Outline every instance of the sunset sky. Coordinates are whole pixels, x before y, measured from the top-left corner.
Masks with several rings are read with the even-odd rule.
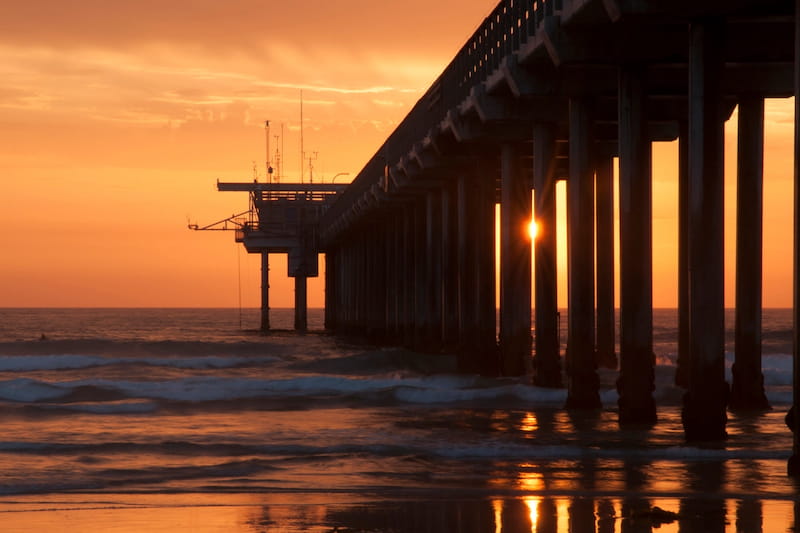
[[[248,208],[246,194],[216,192],[215,181],[243,181],[264,176],[264,120],[270,119],[274,136],[284,124],[284,175],[287,180],[299,177],[299,99],[303,89],[306,152],[319,152],[314,171],[315,180],[327,181],[340,172],[354,176],[494,6],[493,0],[465,0],[456,4],[413,0],[399,3],[358,0],[285,2],[195,0],[189,1],[34,0],[0,3],[0,197],[4,201],[0,213],[0,307],[79,306],[150,307],[173,306],[237,307],[240,271],[244,306],[258,307],[259,261],[234,243],[232,233],[189,232],[187,222],[209,223]],[[791,306],[791,190],[792,102],[785,100],[768,102],[765,230],[765,306]],[[678,149],[674,143],[655,146],[655,305],[675,307],[676,203],[675,161]],[[273,307],[292,307],[293,295],[284,260],[274,256],[272,269]],[[321,282],[310,283],[310,306],[322,306]],[[729,173],[727,208],[733,221],[735,172]],[[735,163],[735,126],[728,124],[728,160]],[[733,262],[728,268],[728,294],[733,294]],[[727,252],[733,259],[733,230],[729,230]]]

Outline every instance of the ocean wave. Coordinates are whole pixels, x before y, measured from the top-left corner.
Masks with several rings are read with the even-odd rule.
[[[62,404],[72,410],[100,413],[147,412],[166,402],[201,404],[252,400],[289,401],[294,409],[306,404],[318,406],[322,402],[356,402],[362,405],[434,405],[469,404],[562,406],[568,397],[566,389],[554,389],[532,386],[527,378],[485,378],[473,375],[440,374],[416,375],[398,371],[372,377],[312,374],[270,379],[267,375],[280,375],[268,369],[274,360],[271,356],[255,357],[221,357],[211,356],[164,358],[120,358],[83,355],[0,357],[0,371],[11,373],[39,370],[84,369],[114,365],[147,365],[186,369],[216,369],[261,367],[258,373],[246,371],[240,376],[220,373],[161,379],[140,371],[141,379],[89,378],[63,381],[25,377],[0,380],[0,401],[46,405],[53,409]],[[768,397],[775,405],[791,402],[791,362],[780,356],[766,356],[764,371]],[[685,391],[674,385],[674,367],[658,366],[655,396],[660,405],[678,405]],[[607,385],[599,391],[603,405],[613,407],[619,399],[614,385]]]
[[[489,440],[448,442],[432,441],[424,443],[394,439],[385,442],[322,444],[244,444],[233,442],[216,442],[208,443],[185,441],[142,442],[52,443],[16,441],[0,442],[0,453],[31,455],[60,455],[94,457],[119,454],[155,454],[165,456],[200,457],[226,457],[232,462],[244,457],[270,461],[273,467],[279,467],[281,463],[314,458],[329,459],[337,457],[415,458],[422,460],[532,460],[555,459],[574,460],[588,458],[598,459],[685,461],[724,461],[734,459],[765,460],[787,459],[791,450],[768,448],[705,447],[688,445],[652,445],[645,447],[634,447],[623,442],[596,442],[591,445],[572,443],[554,443],[546,437],[541,444],[536,440],[502,442]]]
[[[0,381],[0,400],[29,403],[67,403],[132,399],[195,403],[259,399],[308,401],[331,400],[339,399],[345,401],[361,400],[366,403],[435,404],[445,404],[510,400],[536,404],[561,404],[567,396],[565,390],[539,388],[511,380],[493,380],[472,376],[459,376],[455,375],[366,379],[340,376],[321,376],[313,375],[282,379],[267,379],[200,376],[158,381],[129,381],[102,379],[87,379],[75,381],[53,382],[24,378]],[[121,404],[120,409],[130,408]]]
[[[205,369],[219,369],[265,365],[275,362],[278,358],[270,356],[208,356],[186,357],[107,357],[95,355],[52,354],[54,355],[14,355],[0,356],[0,372],[20,372],[43,371],[72,370],[121,365],[138,365],[200,370]]]
[[[63,354],[70,355],[84,355],[135,356],[139,357],[154,356],[183,356],[190,354],[197,356],[255,356],[264,355],[267,351],[270,355],[278,356],[295,351],[288,340],[277,337],[254,337],[254,340],[217,341],[114,339],[98,337],[97,338],[53,339],[26,341],[14,341],[0,342],[0,354],[8,356],[42,356]]]

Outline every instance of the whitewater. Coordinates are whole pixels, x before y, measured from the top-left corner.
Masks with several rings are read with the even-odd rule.
[[[322,311],[311,310],[309,335],[290,332],[291,310],[272,310],[273,333],[259,335],[257,310],[207,309],[0,309],[0,515],[5,531],[34,531],[59,526],[53,511],[72,513],[76,531],[83,530],[75,512],[100,508],[119,513],[169,508],[173,517],[188,509],[197,521],[191,531],[475,531],[567,531],[568,524],[585,524],[588,530],[618,531],[628,520],[642,520],[663,531],[769,531],[793,526],[798,488],[784,475],[793,437],[782,421],[792,398],[791,311],[764,310],[764,375],[771,412],[729,415],[729,441],[701,446],[685,445],[680,420],[681,389],[674,385],[676,336],[675,310],[655,311],[656,395],[660,410],[657,427],[619,430],[616,421],[615,371],[601,370],[603,411],[571,413],[562,409],[567,391],[532,387],[530,377],[496,378],[457,374],[454,357],[416,353],[397,347],[376,347],[322,333]],[[232,517],[215,529],[210,529],[220,516]],[[734,350],[728,347],[728,380]],[[216,508],[215,519],[202,518]]]

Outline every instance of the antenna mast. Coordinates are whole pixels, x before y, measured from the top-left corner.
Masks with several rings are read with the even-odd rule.
[[[275,142],[276,149],[274,154],[275,160],[275,182],[278,183],[280,182],[281,170],[281,153],[279,148],[281,139],[279,135],[274,135],[273,138]]]
[[[266,171],[268,182],[272,184],[272,176],[273,170],[270,164],[270,121],[266,119],[265,124],[266,152]]]
[[[304,183],[304,164],[305,154],[304,149],[303,110],[303,92],[301,88],[300,93],[300,157],[300,177],[301,183]]]

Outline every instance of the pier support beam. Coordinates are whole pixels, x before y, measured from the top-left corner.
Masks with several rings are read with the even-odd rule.
[[[647,133],[644,80],[644,68],[637,66],[622,66],[619,75],[619,154],[620,270],[620,374],[617,385],[619,396],[619,421],[621,425],[640,424],[651,425],[657,421],[656,406],[653,394],[655,387],[655,357],[653,351],[652,284],[652,158],[651,145]]]
[[[476,252],[475,219],[471,216],[477,206],[474,190],[475,179],[463,173],[457,180],[456,208],[457,214],[458,299],[459,315],[459,337],[458,360],[459,370],[466,373],[476,373],[480,372],[479,356],[477,344],[477,334],[479,326],[479,320],[477,306],[478,271],[476,261]]]
[[[414,217],[414,232],[413,236],[414,256],[414,325],[414,350],[422,352],[427,351],[430,319],[428,296],[428,267],[426,255],[427,237],[426,227],[427,213],[425,198],[417,198],[413,205]]]
[[[449,352],[457,351],[459,329],[458,308],[458,281],[457,268],[458,260],[457,235],[457,215],[455,189],[450,181],[443,183],[441,199],[442,229],[441,253],[442,257],[441,270],[442,274],[443,308],[443,323],[442,340],[444,348]]]
[[[337,330],[339,322],[338,318],[339,314],[338,298],[337,293],[338,278],[337,274],[338,268],[337,262],[338,260],[338,253],[330,250],[325,253],[325,280],[324,297],[325,301],[324,320],[324,328],[329,331]]]
[[[402,254],[401,281],[403,288],[401,299],[402,308],[401,313],[404,344],[406,347],[413,348],[416,325],[415,314],[415,257],[416,253],[414,233],[415,219],[414,204],[410,201],[403,204],[402,213],[402,246],[403,250]]]
[[[426,297],[428,312],[428,322],[426,326],[426,351],[435,352],[441,351],[442,345],[442,324],[443,320],[442,291],[443,278],[442,265],[442,215],[441,211],[442,205],[441,194],[437,189],[426,194],[426,249],[425,253],[426,263]]]
[[[614,233],[613,158],[610,154],[598,154],[596,158],[595,180],[596,188],[596,236],[597,324],[596,353],[598,366],[616,370],[617,364],[615,337],[615,300],[614,257],[615,253]]]
[[[295,283],[295,306],[294,329],[300,332],[304,332],[307,331],[307,277],[304,275],[298,275],[294,277]]]
[[[365,292],[363,296],[365,305],[365,318],[367,338],[374,343],[381,343],[385,341],[387,320],[386,259],[386,220],[382,217],[376,217],[375,222],[371,227],[365,229],[363,236],[363,246],[366,270],[364,279],[365,283]]]
[[[497,375],[500,369],[497,356],[496,277],[496,249],[495,236],[496,218],[495,209],[496,203],[495,166],[483,161],[478,164],[479,170],[474,193],[477,204],[474,214],[476,226],[473,236],[476,240],[475,259],[477,270],[477,297],[475,303],[478,313],[478,332],[477,345],[481,354],[481,373],[490,376]]]
[[[428,262],[426,250],[428,242],[426,227],[428,213],[425,197],[417,197],[414,203],[414,307],[414,350],[422,352],[428,351],[430,316],[430,295],[428,291]]]
[[[521,166],[521,155],[517,147],[506,143],[501,150],[501,192],[500,221],[501,247],[500,267],[501,275],[500,298],[500,343],[501,371],[504,376],[522,376],[530,364],[532,342],[531,333],[531,243],[528,229],[531,215],[531,188]]]
[[[795,63],[794,82],[795,88],[794,169],[794,205],[793,282],[793,405],[787,416],[787,420],[793,432],[793,450],[792,455],[788,462],[788,474],[796,478],[800,477],[800,274],[800,209],[800,0],[795,0]]]
[[[557,304],[556,204],[555,145],[554,126],[547,124],[536,124],[533,133],[533,175],[535,194],[534,217],[538,227],[535,243],[535,348],[533,381],[536,386],[557,388],[562,386],[559,331],[559,318]]]
[[[678,315],[678,349],[676,365],[675,380],[676,385],[685,388],[689,388],[689,373],[691,341],[690,323],[689,274],[689,174],[688,156],[689,150],[688,124],[681,121],[679,139],[678,186]]]
[[[569,103],[569,173],[567,206],[568,232],[568,340],[566,357],[568,386],[567,408],[600,408],[599,381],[594,350],[595,339],[594,276],[594,180],[591,153],[592,136],[589,103],[584,97],[572,97]]]
[[[397,263],[396,236],[396,225],[397,217],[393,210],[389,210],[388,214],[384,222],[384,228],[381,245],[383,250],[385,265],[385,286],[381,289],[384,293],[386,308],[385,321],[386,341],[391,344],[396,343],[398,338],[396,326],[397,322],[397,299],[399,291],[396,285]]]
[[[387,264],[389,280],[387,284],[388,312],[390,336],[392,344],[402,344],[402,296],[403,292],[401,266],[402,262],[402,215],[399,210],[393,209],[390,216],[391,235],[388,250]]]
[[[269,255],[267,251],[261,251],[261,314],[260,329],[263,333],[270,329],[269,310]]]
[[[763,98],[755,96],[740,97],[738,116],[738,157],[737,202],[735,357],[732,371],[733,377],[730,402],[731,409],[769,409],[769,403],[765,395],[763,374],[761,366],[762,288],[763,167],[764,105]]]
[[[478,166],[485,171],[474,174],[467,172],[459,178],[457,185],[458,264],[459,290],[459,369],[464,372],[496,375],[498,371],[496,352],[495,278],[495,217],[494,182],[493,178],[480,162]]]
[[[721,111],[721,83],[723,62],[724,22],[716,20],[694,21],[690,27],[689,76],[689,211],[690,321],[691,343],[689,373],[689,387],[684,399],[682,418],[687,441],[713,441],[726,439],[727,406],[729,391],[725,377],[724,264],[724,123]]]

